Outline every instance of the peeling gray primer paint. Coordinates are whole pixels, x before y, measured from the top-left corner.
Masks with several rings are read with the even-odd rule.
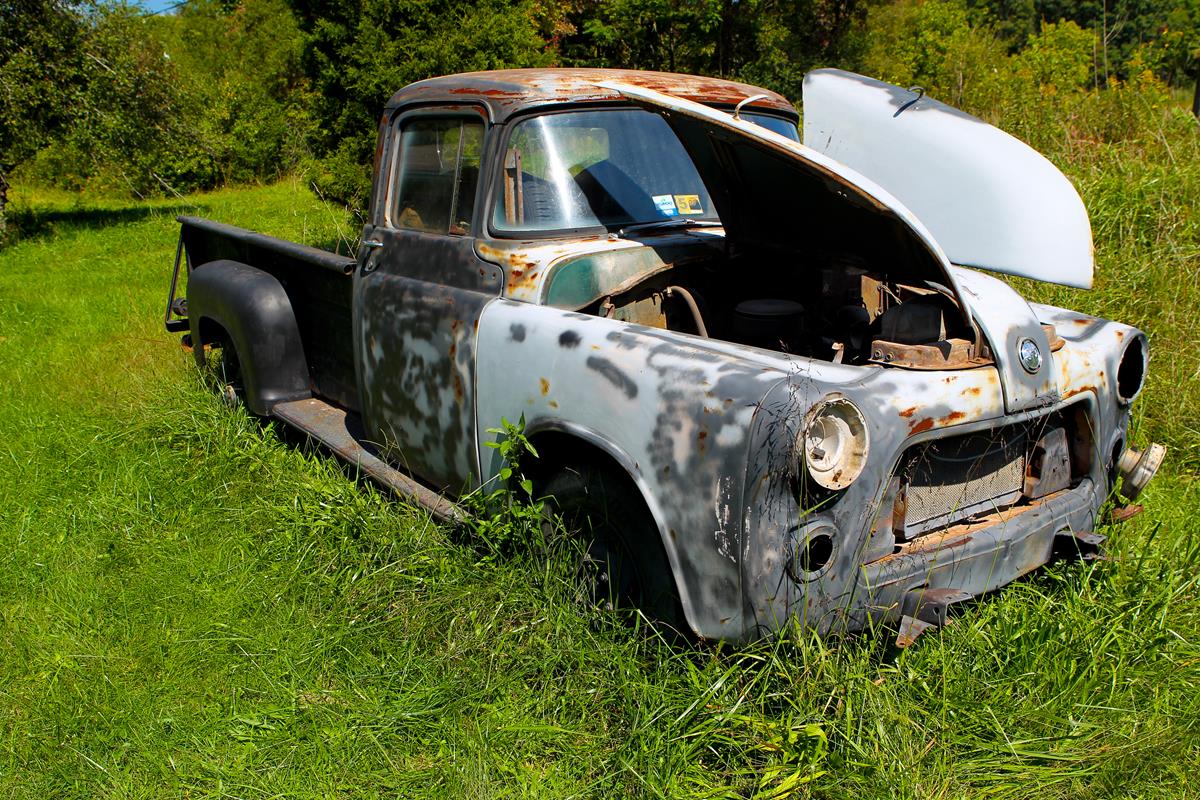
[[[354,282],[354,337],[363,418],[369,435],[394,462],[421,476],[436,488],[453,492],[476,485],[480,473],[475,433],[476,353],[477,328],[482,310],[498,293],[503,274],[497,266],[477,260],[472,239],[442,236],[379,227],[372,232],[386,244],[372,256],[369,270],[359,269]],[[506,328],[503,337],[517,336],[522,323],[514,321],[512,330]]]
[[[503,300],[488,307],[480,322],[478,379],[482,388],[478,395],[480,432],[502,416],[514,419],[524,412],[530,433],[553,428],[587,435],[628,466],[656,521],[677,580],[688,621],[707,636],[739,638],[742,630],[738,544],[742,485],[749,430],[757,403],[785,374],[744,347],[749,358],[740,359],[705,346],[703,340],[610,320]],[[501,334],[518,319],[528,328],[528,336],[521,343]],[[485,447],[484,475],[498,473],[500,463],[494,450]],[[560,339],[568,330],[574,334],[565,345]],[[541,379],[548,378],[549,390],[543,395]],[[481,433],[480,444],[492,437]],[[514,371],[513,364],[528,366]]]
[[[1046,364],[1057,400],[1014,414],[1007,411],[999,370],[990,366],[947,373],[838,365],[506,300],[487,307],[480,322],[479,367],[479,432],[503,417],[525,414],[530,430],[563,429],[597,442],[629,468],[655,518],[677,579],[689,623],[704,637],[745,640],[780,628],[792,617],[820,632],[861,629],[871,620],[897,617],[905,593],[922,586],[960,588],[977,593],[993,589],[1048,561],[1054,536],[1063,529],[1089,530],[1107,490],[1106,457],[1114,441],[1125,437],[1128,415],[1116,402],[1114,386],[1094,378],[1115,374],[1123,340],[1140,333],[1130,327],[1042,306],[1032,307],[1040,321],[1058,324],[1066,343]],[[906,448],[945,436],[1041,419],[1047,413],[1083,405],[1097,440],[1088,476],[1073,488],[954,545],[892,557],[871,535],[890,477]],[[835,500],[804,509],[797,488],[797,440],[806,410],[833,391],[861,408],[872,439],[867,471]],[[822,569],[806,575],[789,563],[797,539],[816,526],[833,534],[833,555]],[[494,451],[487,448],[482,466],[485,477],[500,469]],[[529,333],[520,343],[505,334],[518,319]],[[563,346],[562,337],[568,330],[579,338],[575,346]]]

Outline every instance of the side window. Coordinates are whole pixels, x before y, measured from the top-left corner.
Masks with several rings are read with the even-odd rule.
[[[399,136],[393,192],[389,210],[389,219],[393,227],[444,234],[469,235],[479,174],[483,140],[483,124],[475,119],[456,118],[415,118],[404,125]]]

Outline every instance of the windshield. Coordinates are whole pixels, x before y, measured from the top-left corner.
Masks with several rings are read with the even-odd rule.
[[[538,231],[602,227],[623,227],[631,224],[672,220],[718,221],[718,217],[699,174],[675,134],[659,115],[639,109],[618,109],[546,114],[521,121],[513,130],[504,159],[502,187],[494,207],[492,228],[501,232]]]

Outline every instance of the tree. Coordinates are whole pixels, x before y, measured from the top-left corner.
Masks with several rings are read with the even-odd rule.
[[[89,8],[83,33],[84,68],[69,129],[63,138],[81,169],[112,169],[131,192],[141,195],[160,190],[175,192],[190,186],[178,180],[191,172],[212,170],[186,125],[182,112],[185,106],[179,74],[155,32],[153,20],[129,5],[107,3]],[[186,152],[192,158],[180,158]]]
[[[113,165],[135,193],[166,181],[159,172],[159,155],[173,142],[187,140],[178,127],[179,96],[177,75],[159,42],[149,34],[148,21],[137,9],[117,3],[85,4],[46,0],[16,0],[0,6],[0,227],[7,232],[3,220],[12,170],[44,152],[55,151],[72,174],[86,174],[100,164]]]
[[[314,98],[302,65],[304,37],[284,0],[191,0],[174,15],[156,18],[166,51],[179,76],[184,104],[179,121],[212,160],[212,184],[277,178],[295,168],[304,154],[313,123],[310,108]]]
[[[408,83],[436,75],[464,71],[547,65],[554,58],[540,29],[545,10],[526,0],[289,0],[307,37],[304,65],[316,93],[313,114],[319,122],[310,141],[317,163],[316,184],[322,192],[360,210],[369,194],[369,171],[379,113],[391,95]]]
[[[1159,71],[1164,74],[1169,83],[1183,82],[1180,78],[1190,78],[1193,93],[1192,114],[1200,119],[1200,0],[1182,0],[1167,15],[1160,30],[1158,39],[1150,49],[1150,55]]]
[[[560,54],[568,64],[637,68],[703,74],[742,80],[772,88],[792,98],[799,97],[803,74],[815,66],[855,66],[863,48],[867,5],[865,0],[592,0],[572,10],[568,15],[576,34],[564,37]]]
[[[0,242],[7,232],[5,212],[9,178],[13,169],[31,157],[64,127],[77,100],[85,53],[80,46],[84,26],[82,17],[69,5],[53,0],[9,0],[0,6]]]

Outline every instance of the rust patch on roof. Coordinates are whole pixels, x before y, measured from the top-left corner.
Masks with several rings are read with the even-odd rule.
[[[394,95],[388,105],[394,107],[417,103],[475,100],[487,108],[493,120],[499,122],[516,112],[537,106],[575,102],[625,101],[615,90],[599,87],[599,83],[610,81],[624,83],[712,106],[730,108],[755,95],[761,95],[745,108],[763,110],[795,120],[799,118],[797,112],[783,96],[759,87],[717,78],[648,71],[583,68],[539,68],[474,72],[432,78],[408,85]]]

